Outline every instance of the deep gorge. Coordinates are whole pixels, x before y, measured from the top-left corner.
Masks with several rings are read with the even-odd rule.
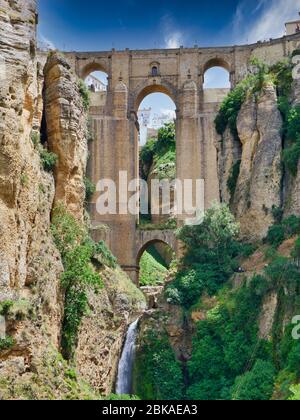
[[[153,243],[137,269],[143,288],[132,282],[132,272],[113,255],[109,245],[113,228],[105,223],[93,224],[90,202],[96,188],[88,176],[89,160],[97,145],[93,139],[96,134],[90,126],[89,113],[93,112],[88,89],[73,71],[69,55],[54,51],[42,53],[36,49],[36,1],[5,1],[0,16],[0,38],[8,41],[0,46],[1,53],[7,62],[9,79],[0,81],[0,307],[0,400],[89,400],[138,398],[144,400],[277,400],[300,399],[300,341],[293,338],[293,318],[300,312],[300,179],[300,80],[292,78],[293,58],[299,53],[300,41],[292,41],[293,51],[274,64],[252,56],[249,73],[233,87],[220,106],[212,127],[221,200],[207,208],[203,224],[191,227],[179,225],[174,218],[147,220],[137,226],[129,219],[123,219],[137,229],[148,231],[174,230],[184,252],[175,259],[171,249],[165,250]],[[149,142],[141,152],[144,177],[163,176],[174,179],[176,129],[170,124],[160,129],[157,142]],[[115,95],[115,120],[119,123],[124,117],[123,103],[127,93],[120,75]],[[190,107],[195,89],[190,73],[183,90],[192,96],[182,105],[186,118],[193,118]],[[130,238],[120,245],[126,254]],[[126,379],[126,363],[130,364],[129,375]],[[103,120],[93,128],[109,124]],[[133,367],[133,345],[134,340],[136,344]],[[117,156],[112,166],[123,159]],[[116,395],[126,389],[126,395]]]

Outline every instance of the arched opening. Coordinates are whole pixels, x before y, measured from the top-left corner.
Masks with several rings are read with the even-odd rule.
[[[173,260],[174,260],[174,252],[172,248],[165,242],[158,240],[148,242],[140,251],[137,260],[137,264],[139,268],[139,283],[141,287],[148,287],[163,286],[169,273],[170,268]]]
[[[108,84],[108,76],[105,72],[101,71],[95,71],[88,74],[85,79],[85,83],[88,88],[90,92],[90,103],[91,107],[100,107],[105,105],[107,96]]]
[[[209,61],[204,67],[204,86],[203,84],[204,92],[204,102],[208,103],[211,102],[218,103],[216,102],[221,102],[231,89],[230,70],[229,64],[222,59],[218,58]]]
[[[176,223],[174,219],[174,183],[176,176],[176,106],[165,88],[161,87],[155,87],[156,91],[154,92],[146,88],[138,99],[138,115],[140,131],[139,132],[139,173],[142,180],[142,186],[139,223],[141,228],[146,229],[153,227],[165,228],[167,229],[176,227]]]

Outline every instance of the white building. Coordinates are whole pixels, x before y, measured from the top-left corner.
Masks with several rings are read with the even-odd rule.
[[[300,33],[300,19],[294,21],[288,22],[285,24],[286,28],[286,34],[288,35],[292,35],[296,33]],[[299,14],[300,16],[300,13]]]
[[[91,91],[96,92],[102,92],[107,90],[107,88],[105,84],[92,74],[88,76],[85,81],[86,85],[88,86]]]
[[[140,126],[140,144],[141,146],[145,145],[148,139],[149,135],[153,136],[154,130],[158,130],[162,127],[167,123],[174,121],[176,117],[175,111],[165,111],[159,114],[157,113],[153,113],[152,108],[145,108],[138,111],[138,118]]]

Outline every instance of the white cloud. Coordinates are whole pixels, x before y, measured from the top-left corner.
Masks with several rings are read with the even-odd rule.
[[[183,36],[181,32],[179,31],[171,33],[165,35],[165,44],[166,48],[173,49],[179,48],[183,43]]]
[[[162,30],[164,37],[164,46],[165,48],[174,49],[179,48],[182,44],[183,46],[185,36],[183,32],[177,28],[171,16],[167,14],[167,15],[163,16],[161,20],[161,24]]]
[[[239,43],[247,42],[254,43],[260,40],[265,40],[271,38],[281,37],[285,32],[284,24],[288,21],[297,19],[300,8],[300,0],[260,0],[255,9],[253,9],[251,15],[259,13],[258,17],[253,22],[249,23],[249,12],[247,9],[247,3],[243,0],[238,4],[233,23],[235,41]]]

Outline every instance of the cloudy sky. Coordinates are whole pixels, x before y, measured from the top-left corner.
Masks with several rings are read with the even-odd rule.
[[[300,0],[198,0],[194,1],[172,0],[149,1],[125,0],[38,0],[39,6],[39,39],[48,45],[63,50],[79,50],[101,51],[113,48],[119,49],[176,48],[180,46],[190,47],[196,44],[200,46],[211,46],[250,43],[265,39],[279,37],[283,35],[285,31],[284,22],[298,18],[300,10]],[[221,87],[226,85],[228,76],[220,70],[216,70],[207,75],[206,87]],[[162,108],[169,108],[165,98]],[[149,106],[149,99],[145,105]]]

